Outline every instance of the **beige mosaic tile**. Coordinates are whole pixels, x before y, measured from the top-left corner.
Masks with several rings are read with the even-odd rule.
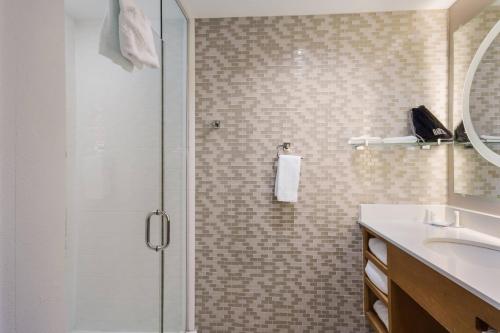
[[[356,222],[359,203],[431,202],[444,203],[446,199],[446,151],[443,147],[429,151],[399,149],[389,150],[355,151],[346,144],[349,137],[364,134],[383,136],[408,134],[407,113],[412,106],[425,104],[444,122],[447,114],[447,19],[445,11],[426,11],[322,16],[201,19],[196,22],[196,263],[196,310],[199,332],[369,332],[362,311],[361,233]],[[273,198],[276,146],[285,141],[292,142],[294,151],[304,156],[298,204],[279,203]],[[221,120],[223,126],[215,131],[209,125],[212,120]]]

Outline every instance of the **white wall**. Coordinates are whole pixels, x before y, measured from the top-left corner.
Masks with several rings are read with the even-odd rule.
[[[9,84],[9,76],[11,53],[7,52],[10,45],[7,36],[7,18],[10,13],[10,8],[7,7],[8,0],[0,0],[0,332],[5,333],[13,332],[15,306],[14,280],[15,240],[14,235],[15,203],[14,199],[15,193],[14,171],[15,167],[15,146],[14,142],[15,134],[15,114],[13,111],[11,101],[6,98],[10,95],[8,90]]]
[[[66,86],[66,143],[67,147],[66,172],[67,199],[66,216],[66,259],[65,263],[66,267],[66,297],[68,309],[68,332],[74,327],[76,316],[76,250],[77,246],[76,231],[76,225],[72,222],[71,217],[74,213],[75,202],[75,198],[71,191],[73,187],[75,164],[74,154],[73,154],[75,142],[74,134],[75,132],[76,96],[76,83],[75,46],[75,22],[71,17],[65,16],[65,28]]]
[[[1,204],[2,233],[1,240],[2,264],[7,263],[7,268],[3,267],[0,287],[2,307],[7,306],[6,311],[2,308],[1,333],[13,333],[13,306],[15,301],[15,320],[16,332],[29,333],[64,333],[65,312],[64,299],[64,227],[65,217],[64,160],[65,156],[64,77],[64,46],[63,3],[59,0],[6,0],[7,8],[2,8],[0,14],[7,14],[0,21],[9,28],[7,38],[2,34],[2,44],[6,51],[1,51],[2,57],[7,57],[7,72],[2,71],[3,90],[1,124],[1,179],[2,183]],[[15,269],[15,290],[11,280]]]

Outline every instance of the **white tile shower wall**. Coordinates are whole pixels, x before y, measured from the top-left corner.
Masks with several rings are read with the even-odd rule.
[[[200,332],[368,332],[362,311],[361,236],[356,221],[359,203],[445,203],[447,192],[446,148],[441,147],[430,151],[395,149],[356,152],[347,145],[348,137],[362,135],[395,136],[408,134],[407,112],[413,106],[425,104],[446,124],[447,116],[447,15],[445,11],[424,11],[320,16],[209,19],[196,20],[196,318]],[[285,141],[292,142],[294,151],[304,156],[298,204],[293,205],[276,202],[273,197],[274,167],[277,145]],[[212,130],[208,124],[215,119],[222,121],[222,129]]]

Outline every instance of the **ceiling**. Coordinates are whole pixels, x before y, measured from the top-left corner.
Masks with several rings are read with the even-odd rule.
[[[228,17],[255,16],[309,15],[314,15],[344,13],[369,12],[410,10],[439,9],[449,8],[456,0],[179,0],[183,5],[194,17],[201,18]]]
[[[438,9],[447,8],[457,0],[179,0],[186,9],[196,18],[221,17],[262,16],[305,15],[314,15],[344,13],[391,11],[409,10]],[[102,19],[109,1],[101,0],[65,0],[66,12],[75,19],[81,20]],[[153,19],[158,17],[160,0],[136,0],[148,17]]]
[[[79,20],[101,20],[104,16],[108,7],[108,1],[102,0],[65,0],[65,12],[74,19]],[[136,0],[137,3],[143,10],[148,17],[153,20],[159,18],[160,6],[160,0]]]

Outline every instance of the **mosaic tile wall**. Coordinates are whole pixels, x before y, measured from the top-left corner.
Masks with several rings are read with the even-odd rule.
[[[399,149],[356,151],[347,145],[348,137],[365,134],[387,136],[408,135],[407,112],[412,106],[425,104],[443,121],[447,121],[447,15],[445,11],[426,11],[322,16],[201,19],[196,22],[196,266],[196,321],[200,332],[369,332],[362,311],[362,281],[361,236],[356,220],[360,203],[446,202],[447,192],[446,149],[442,147],[428,151]],[[303,156],[299,201],[296,205],[277,202],[273,196],[276,147],[283,142],[292,142],[294,152]],[[222,128],[213,130],[209,125],[212,120],[221,120]]]
[[[500,18],[500,6],[490,6],[454,33],[454,49],[453,118],[454,129],[462,119],[462,110],[463,86],[469,66],[480,44],[489,31]],[[454,192],[459,193],[478,196],[483,196],[500,198],[500,169],[483,158],[473,149],[459,146],[454,148]],[[498,124],[500,120],[497,116],[487,117],[482,115],[490,114],[491,106],[489,100],[498,100],[499,87],[500,83],[499,78],[493,79],[492,69],[498,67],[497,64],[493,64],[491,60],[497,58],[500,51],[500,39],[494,41],[494,47],[488,51],[476,74],[471,95],[471,116],[476,128],[480,134],[499,135]],[[494,149],[500,151],[500,146],[490,146]]]

